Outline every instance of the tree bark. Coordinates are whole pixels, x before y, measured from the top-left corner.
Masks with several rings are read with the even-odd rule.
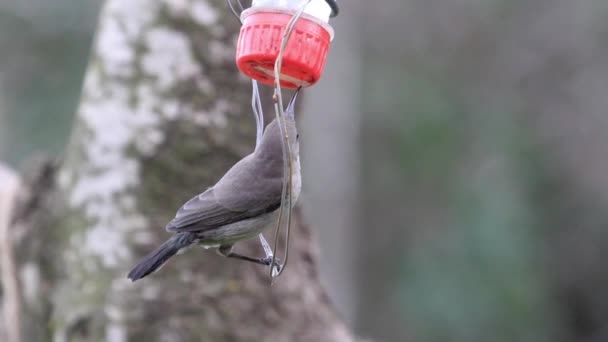
[[[21,342],[21,296],[14,251],[10,231],[11,220],[13,213],[20,184],[17,174],[0,163],[0,265],[3,294],[3,317],[5,322],[4,329],[0,329],[0,337],[9,342]]]
[[[254,148],[254,121],[250,112],[250,83],[238,74],[233,58],[238,25],[221,0],[176,1],[110,0],[103,9],[73,133],[64,161],[57,170],[46,168],[57,182],[29,188],[33,197],[23,206],[21,235],[19,260],[28,290],[25,296],[26,340],[45,340],[52,336],[57,341],[149,341],[352,341],[352,335],[334,312],[318,278],[316,243],[298,208],[295,213],[289,267],[273,286],[269,285],[268,269],[256,265],[225,259],[202,249],[193,249],[174,258],[158,273],[133,284],[125,276],[136,260],[170,236],[162,229],[182,202],[215,183],[230,166]],[[236,246],[238,251],[253,255],[263,253],[256,240]],[[50,178],[46,171],[38,180]]]

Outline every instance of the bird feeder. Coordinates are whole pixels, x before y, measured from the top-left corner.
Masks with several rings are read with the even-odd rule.
[[[268,85],[275,85],[274,65],[280,49],[283,36],[289,22],[293,16],[304,4],[305,0],[254,0],[251,7],[241,13],[242,25],[237,46],[236,59],[237,65],[241,72],[251,78]],[[283,53],[282,66],[280,72],[280,86],[286,88],[308,87],[316,83],[322,75],[330,45],[334,34],[333,28],[329,24],[329,18],[337,15],[338,8],[335,1],[317,0],[311,0],[296,23]]]

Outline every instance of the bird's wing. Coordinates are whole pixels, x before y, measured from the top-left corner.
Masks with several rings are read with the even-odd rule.
[[[253,217],[276,210],[280,205],[282,186],[281,168],[277,172],[268,169],[271,165],[256,165],[252,157],[246,157],[230,169],[222,179],[213,187],[186,202],[178,211],[174,219],[167,225],[166,229],[171,232],[182,231],[202,231],[216,228],[245,219]]]

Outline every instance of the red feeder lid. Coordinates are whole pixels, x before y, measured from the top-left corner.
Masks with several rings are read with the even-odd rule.
[[[245,12],[237,46],[236,59],[238,68],[246,75],[264,84],[274,85],[274,64],[278,55],[284,31],[293,14],[289,12],[272,10],[254,9],[249,13]],[[281,86],[287,88],[308,87],[317,82],[321,76],[324,68],[333,32],[329,33],[331,29],[328,24],[319,22],[313,17],[306,15],[302,15],[295,25],[284,52],[281,71]]]

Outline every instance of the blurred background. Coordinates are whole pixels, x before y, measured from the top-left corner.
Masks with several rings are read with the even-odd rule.
[[[608,238],[608,2],[604,0],[354,0],[341,2],[341,14],[332,23],[337,33],[322,82],[306,92],[302,115],[304,191],[302,205],[321,242],[323,279],[342,316],[359,335],[381,341],[608,341]],[[0,0],[0,159],[19,169],[36,153],[60,155],[66,145],[77,104],[101,1]]]

